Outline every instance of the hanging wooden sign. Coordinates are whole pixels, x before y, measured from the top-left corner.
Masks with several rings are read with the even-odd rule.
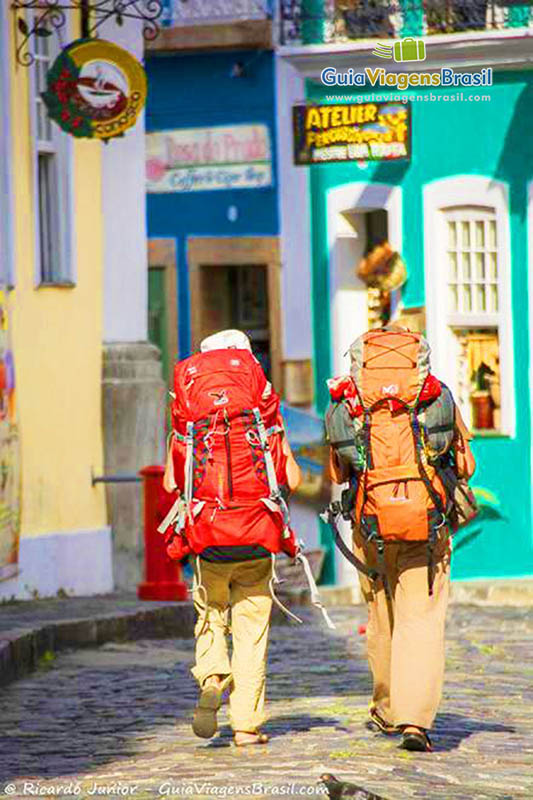
[[[58,57],[47,74],[47,91],[42,95],[50,117],[66,132],[78,138],[97,138],[105,140],[123,135],[125,131],[134,125],[146,101],[147,85],[145,72],[141,64],[126,50],[112,43],[97,39],[82,39],[71,43]]]

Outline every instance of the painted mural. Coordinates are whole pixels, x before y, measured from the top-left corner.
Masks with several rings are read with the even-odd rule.
[[[16,423],[15,390],[15,374],[13,357],[10,340],[9,318],[5,292],[0,290],[0,581],[14,576],[18,570],[19,531],[20,525],[20,469],[18,429]]]
[[[323,420],[311,413],[282,403],[282,413],[289,441],[294,455],[302,471],[302,481],[295,493],[299,500],[307,502],[321,510],[329,501],[330,484],[329,475],[329,449],[325,441],[325,432]]]

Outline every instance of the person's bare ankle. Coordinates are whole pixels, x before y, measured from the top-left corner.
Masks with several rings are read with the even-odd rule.
[[[212,675],[204,681],[203,686],[203,688],[213,687],[218,689],[221,683],[221,679],[219,675]]]
[[[263,743],[267,741],[268,737],[264,734],[259,731],[235,731],[234,736],[236,744],[246,744]]]

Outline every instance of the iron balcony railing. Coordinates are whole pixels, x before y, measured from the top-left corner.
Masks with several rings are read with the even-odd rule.
[[[261,20],[270,19],[272,15],[272,8],[274,0],[163,0],[163,26],[174,26],[216,24],[224,24],[242,21]]]
[[[485,0],[278,0],[279,41],[281,45],[341,42],[369,38],[398,38],[462,32],[530,27],[533,23],[532,0],[517,3],[512,0]]]

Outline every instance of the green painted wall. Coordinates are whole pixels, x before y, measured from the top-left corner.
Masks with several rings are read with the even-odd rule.
[[[409,269],[409,280],[402,294],[406,305],[424,305],[423,186],[429,182],[458,174],[472,174],[495,178],[509,184],[511,241],[516,419],[516,438],[477,438],[473,445],[479,466],[473,482],[499,495],[505,520],[483,521],[481,534],[459,549],[454,560],[453,574],[456,579],[521,576],[533,574],[533,555],[530,465],[531,452],[528,321],[527,185],[533,178],[533,136],[530,129],[533,116],[533,72],[495,74],[494,85],[471,92],[463,86],[463,95],[490,94],[491,100],[486,102],[419,100],[412,103],[412,158],[410,162],[372,165],[364,169],[355,164],[324,164],[310,168],[313,269],[313,307],[317,410],[323,411],[327,402],[326,380],[331,374],[330,309],[326,220],[327,191],[342,184],[365,181],[401,185],[403,193],[403,254]],[[308,82],[308,99],[324,103],[333,89]],[[450,95],[450,89],[417,89],[417,94]],[[334,92],[345,92],[346,87],[335,87]]]

